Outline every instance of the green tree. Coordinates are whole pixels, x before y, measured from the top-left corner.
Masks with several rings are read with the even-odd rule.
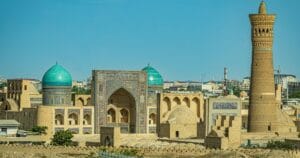
[[[267,147],[265,148],[274,149],[290,149],[288,150],[296,149],[296,146],[293,144],[287,142],[281,141],[270,141],[267,143]]]
[[[239,97],[240,95],[241,89],[240,91],[239,87],[234,87],[233,91],[234,95]]]
[[[31,130],[32,132],[36,132],[40,134],[46,134],[46,130],[49,128],[45,126],[34,126]]]
[[[82,87],[73,86],[72,88],[72,92],[76,94],[91,94],[91,90],[90,89],[80,88]]]
[[[3,87],[7,87],[7,83],[5,82],[1,83],[0,84],[0,89],[5,88]]]
[[[300,91],[296,92],[295,92],[289,95],[289,98],[300,98]]]
[[[72,145],[72,140],[71,140],[73,137],[73,135],[71,131],[67,130],[63,131],[65,130],[61,130],[61,131],[56,132],[53,137],[52,140],[51,144],[53,145],[57,145],[68,146]]]

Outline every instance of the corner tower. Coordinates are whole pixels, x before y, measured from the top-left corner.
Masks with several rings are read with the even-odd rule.
[[[251,78],[250,96],[249,119],[249,123],[248,132],[293,132],[293,123],[288,116],[283,113],[276,102],[275,93],[274,77],[273,62],[273,55],[272,51],[273,43],[273,28],[275,20],[275,14],[267,14],[266,4],[263,0],[259,7],[258,14],[251,14],[249,15],[251,23],[252,51]]]

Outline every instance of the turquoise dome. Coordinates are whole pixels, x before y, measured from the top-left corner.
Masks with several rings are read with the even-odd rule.
[[[49,69],[47,71],[44,75],[42,81],[42,85],[45,86],[72,86],[72,78],[69,72],[60,65],[56,64]]]
[[[148,86],[162,86],[164,82],[163,83],[163,79],[159,72],[155,69],[149,65],[141,70],[144,71],[147,73],[148,82]]]

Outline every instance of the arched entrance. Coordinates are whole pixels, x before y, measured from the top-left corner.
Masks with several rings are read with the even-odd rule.
[[[108,100],[108,107],[110,107],[106,110],[113,108],[116,110],[116,122],[113,124],[107,122],[107,124],[115,126],[120,126],[122,132],[135,133],[136,123],[136,105],[134,97],[126,90],[124,88],[120,88],[111,95]]]

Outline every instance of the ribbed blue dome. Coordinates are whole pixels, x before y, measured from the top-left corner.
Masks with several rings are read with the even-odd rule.
[[[56,64],[49,69],[47,71],[44,75],[42,81],[42,85],[45,86],[72,86],[72,78],[69,72],[60,65]]]
[[[148,82],[148,86],[162,86],[164,82],[163,83],[163,79],[159,72],[155,69],[149,65],[147,66],[141,70],[144,71],[147,73]]]

